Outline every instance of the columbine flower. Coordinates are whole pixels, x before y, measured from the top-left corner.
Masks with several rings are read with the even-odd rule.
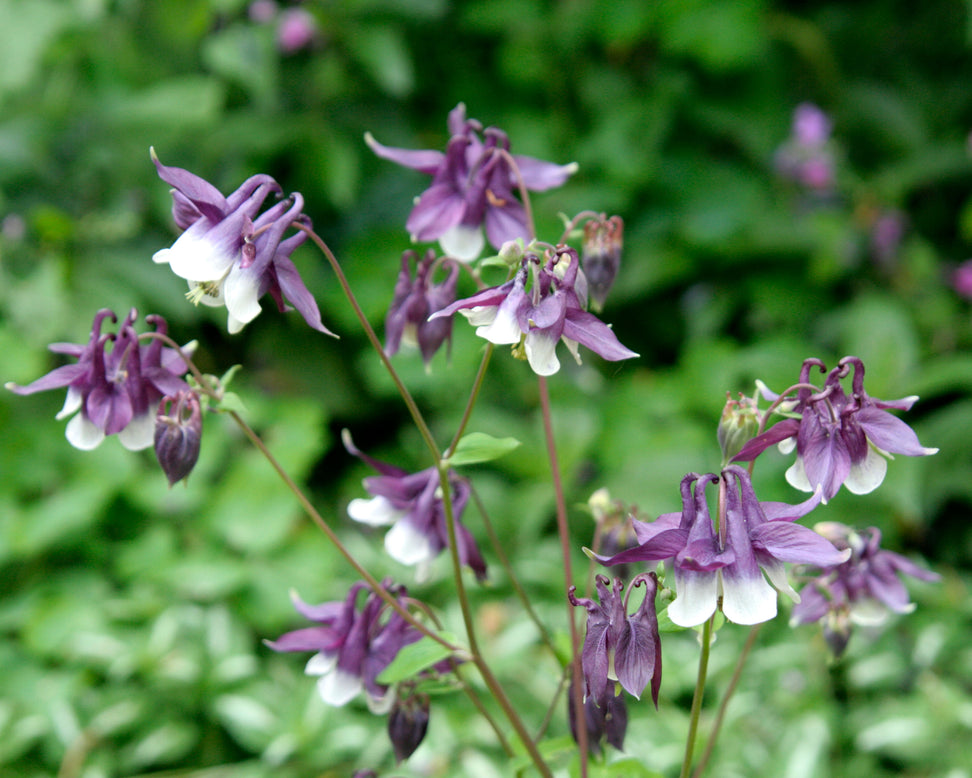
[[[115,334],[101,334],[104,320],[118,321],[112,310],[102,309],[95,315],[88,344],[55,343],[49,347],[51,351],[78,358],[78,363],[57,368],[26,386],[7,383],[6,388],[20,395],[67,387],[67,399],[57,419],[71,418],[66,427],[66,438],[76,449],[91,450],[98,446],[106,435],[117,434],[122,444],[130,450],[140,450],[153,444],[155,431],[155,410],[163,396],[176,394],[190,387],[179,377],[187,372],[188,366],[174,349],[163,347],[159,338],[142,347],[133,326],[138,312],[132,309]],[[160,316],[151,315],[145,318],[163,336],[167,331],[166,321]],[[190,355],[195,347],[194,343],[182,348]]]
[[[393,747],[397,764],[400,764],[411,756],[424,739],[428,727],[430,715],[430,701],[428,695],[413,693],[404,698],[397,699],[389,714],[388,727],[388,734]]]
[[[950,280],[953,288],[961,297],[968,300],[972,300],[972,260],[967,260],[952,271]]]
[[[784,562],[833,566],[844,561],[850,552],[840,551],[814,531],[792,522],[813,509],[820,501],[819,493],[800,505],[758,501],[747,471],[737,466],[728,466],[722,473],[725,491],[725,513],[718,528],[713,525],[705,495],[707,485],[719,480],[719,476],[688,474],[681,483],[682,512],[662,515],[653,523],[635,522],[635,530],[641,545],[608,558],[599,557],[605,565],[671,559],[674,570],[676,597],[667,610],[674,624],[686,627],[698,626],[712,616],[721,600],[723,614],[734,623],[751,625],[772,619],[777,613],[776,589],[799,601],[799,596],[787,582]]]
[[[829,539],[838,549],[849,549],[850,557],[839,565],[825,567],[801,589],[801,602],[792,610],[791,625],[822,622],[827,640],[834,654],[839,656],[848,642],[852,624],[867,626],[879,625],[887,619],[890,612],[909,613],[915,608],[899,576],[906,575],[926,581],[937,581],[941,576],[918,566],[903,556],[880,548],[881,532],[874,527],[858,532],[838,522],[824,522],[815,526],[816,532]]]
[[[354,520],[374,526],[392,526],[385,537],[385,547],[390,556],[403,564],[419,566],[419,578],[425,575],[425,569],[438,554],[449,546],[449,537],[439,475],[435,467],[412,473],[379,461],[363,453],[353,445],[349,434],[345,431],[343,441],[348,452],[364,461],[381,474],[364,478],[364,487],[373,497],[369,499],[354,498],[348,505],[348,514]],[[450,470],[449,476],[455,532],[460,562],[471,567],[479,581],[486,579],[486,565],[472,536],[460,520],[471,494],[471,487],[467,481]]]
[[[154,435],[154,445],[156,456],[171,486],[188,476],[197,462],[200,451],[202,424],[201,408],[197,394],[191,391],[180,391],[174,396],[165,396],[159,404]]]
[[[883,482],[887,468],[887,459],[893,455],[924,456],[937,453],[938,449],[922,447],[915,433],[908,425],[883,409],[909,410],[918,398],[913,396],[891,401],[877,400],[868,396],[863,387],[864,367],[859,358],[847,356],[828,374],[823,391],[814,393],[810,385],[811,368],[826,369],[823,363],[815,359],[806,360],[801,370],[800,385],[795,400],[785,402],[787,409],[801,417],[782,420],[743,447],[734,461],[751,461],[773,443],[778,443],[783,454],[797,449],[797,460],[786,472],[787,481],[796,488],[805,491],[822,489],[825,502],[834,496],[843,483],[851,493],[864,494],[874,490]],[[846,395],[841,384],[853,367],[852,396]],[[763,388],[763,394],[769,399],[776,401],[779,396]]]
[[[616,695],[608,694],[606,704],[602,707],[597,705],[593,697],[588,697],[583,701],[588,748],[592,753],[599,754],[602,750],[601,741],[606,739],[608,743],[617,749],[622,750],[628,722],[628,714],[625,696],[620,693]],[[567,696],[568,704],[568,716],[572,738],[579,743],[576,725],[575,704],[572,683],[568,688]]]
[[[620,216],[607,217],[603,216],[587,222],[584,227],[584,234],[582,264],[589,286],[593,310],[600,312],[619,270],[623,243],[623,222]]]
[[[581,657],[582,668],[586,687],[585,697],[606,711],[615,691],[614,682],[618,682],[624,690],[638,699],[650,680],[652,697],[656,707],[661,679],[661,650],[655,606],[658,579],[653,572],[637,576],[632,582],[628,596],[621,597],[623,583],[615,578],[613,584],[604,576],[596,576],[595,581],[599,602],[575,596],[576,587],[571,586],[568,591],[568,597],[572,605],[586,608],[588,612],[587,631]],[[635,612],[629,616],[627,610],[629,593],[641,585],[645,585],[645,597]]]
[[[516,195],[521,182],[528,191],[542,191],[562,185],[577,169],[577,164],[559,165],[509,153],[510,143],[505,133],[491,126],[481,133],[482,125],[477,120],[466,120],[465,107],[461,102],[449,115],[448,128],[451,136],[445,152],[410,150],[386,147],[374,140],[370,133],[365,135],[366,142],[378,156],[433,176],[432,184],[418,199],[405,225],[414,241],[439,241],[444,253],[464,261],[475,259],[483,248],[483,225],[490,244],[498,250],[505,242],[519,238],[530,240],[527,215]]]
[[[430,321],[429,316],[455,301],[459,267],[453,262],[448,275],[440,284],[432,284],[432,277],[437,267],[435,251],[429,250],[421,261],[413,250],[403,253],[401,268],[385,323],[386,337],[385,351],[390,357],[396,353],[402,343],[419,348],[426,366],[444,342],[451,342],[452,318],[442,318]],[[410,271],[413,261],[416,265],[415,278]]]
[[[512,344],[516,355],[524,354],[534,372],[544,376],[555,374],[561,366],[555,352],[557,343],[562,339],[579,365],[578,344],[583,345],[611,362],[639,356],[621,344],[610,328],[585,309],[587,301],[587,285],[575,250],[561,245],[543,266],[536,254],[526,253],[513,279],[499,286],[487,289],[465,299],[454,302],[431,316],[433,320],[460,312],[477,328],[476,334],[495,344]],[[533,275],[532,288],[527,292],[527,281]]]
[[[285,232],[296,224],[309,225],[309,220],[302,212],[304,198],[297,192],[260,213],[267,195],[281,192],[280,186],[268,175],[257,175],[250,178],[228,197],[224,197],[213,185],[186,170],[162,165],[152,149],[152,158],[161,179],[172,186],[174,221],[183,233],[170,248],[157,251],[152,258],[157,263],[168,263],[175,274],[187,280],[190,286],[189,299],[195,303],[228,308],[228,332],[237,333],[260,312],[259,298],[269,291],[281,310],[286,310],[285,300],[298,310],[310,327],[332,335],[322,324],[318,307],[299,275],[290,257],[294,249],[306,240],[307,234],[301,230],[284,240]]]
[[[320,625],[288,632],[275,641],[264,641],[272,650],[284,652],[316,651],[307,664],[305,673],[318,676],[318,691],[326,704],[342,707],[362,690],[366,692],[369,708],[376,713],[386,712],[394,702],[395,694],[375,680],[403,647],[420,639],[421,633],[407,622],[400,614],[387,608],[381,597],[370,591],[361,611],[356,608],[360,593],[368,585],[360,581],[352,586],[345,600],[313,605],[305,604],[296,594],[292,594],[293,604],[300,614]],[[390,581],[384,581],[381,585],[401,602],[405,592],[404,587],[391,587]]]
[[[831,122],[828,116],[814,104],[804,103],[795,108],[791,138],[776,152],[776,168],[780,175],[795,182],[808,189],[824,194],[832,188],[835,176],[833,155],[830,145]]]

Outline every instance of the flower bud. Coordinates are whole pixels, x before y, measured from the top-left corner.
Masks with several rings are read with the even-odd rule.
[[[731,399],[731,395],[727,391],[727,399],[718,428],[717,437],[722,451],[724,464],[730,462],[741,450],[746,443],[756,435],[759,425],[759,417],[755,398],[746,397],[740,393],[738,401]]]
[[[607,218],[603,216],[598,219],[589,221],[584,225],[584,234],[582,264],[588,283],[594,309],[597,313],[601,310],[619,269],[623,242],[623,221],[618,215]]]
[[[413,694],[403,700],[397,700],[389,714],[388,727],[389,738],[393,746],[397,763],[401,763],[410,757],[421,743],[425,736],[428,727],[430,708],[429,696],[422,694]]]
[[[201,409],[197,395],[189,391],[181,391],[174,396],[164,397],[160,403],[156,418],[154,445],[157,458],[171,486],[188,476],[198,459],[201,441],[202,423]]]

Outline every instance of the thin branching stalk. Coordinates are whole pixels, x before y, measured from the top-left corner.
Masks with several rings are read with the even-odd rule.
[[[713,624],[717,614],[714,615],[704,623],[701,635],[701,647],[696,685],[690,713],[689,728],[686,738],[686,745],[684,758],[679,778],[689,778],[701,712],[707,673]]]

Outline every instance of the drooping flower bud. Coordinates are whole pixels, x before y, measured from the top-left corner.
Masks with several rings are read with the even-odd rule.
[[[749,398],[740,393],[738,401],[731,399],[731,394],[727,391],[727,399],[718,428],[717,436],[722,452],[724,465],[730,462],[740,451],[745,444],[757,434],[759,425],[759,416],[755,398]]]
[[[177,395],[164,397],[160,403],[156,418],[154,445],[157,458],[171,486],[187,477],[197,462],[200,450],[202,426],[201,410],[197,395],[190,391],[180,391]]]
[[[603,706],[598,706],[593,697],[589,697],[583,702],[587,734],[588,750],[594,754],[600,754],[602,748],[601,741],[606,738],[607,742],[618,750],[622,750],[628,722],[626,702],[623,694],[610,695]],[[568,691],[568,714],[571,733],[574,740],[578,742],[573,689],[572,684]]]
[[[623,244],[623,221],[619,215],[606,218],[602,215],[599,219],[589,221],[585,224],[582,259],[582,266],[588,282],[594,310],[600,312],[619,269]]]
[[[412,694],[406,698],[397,700],[389,713],[388,728],[389,738],[393,746],[397,763],[401,763],[409,758],[419,746],[424,738],[428,727],[430,708],[430,703],[428,695],[422,694]]]

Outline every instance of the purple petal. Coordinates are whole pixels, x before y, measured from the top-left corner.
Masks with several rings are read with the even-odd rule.
[[[911,456],[922,456],[937,453],[937,448],[926,448],[921,445],[916,435],[910,426],[897,417],[889,413],[873,407],[864,407],[857,414],[857,420],[869,441],[882,450],[894,454],[901,454]]]
[[[309,651],[326,651],[335,647],[337,636],[334,630],[328,627],[309,627],[286,633],[275,641],[263,641],[267,646],[275,651],[286,652]]]
[[[786,439],[796,436],[799,430],[799,419],[786,419],[779,422],[766,431],[747,442],[737,455],[733,458],[732,462],[745,461],[752,461],[767,448]]]
[[[827,567],[837,565],[846,561],[850,555],[850,549],[839,550],[829,541],[814,531],[801,525],[782,521],[768,521],[750,531],[750,539],[757,552],[765,551],[768,555],[779,561],[800,564],[810,564],[821,567]]]
[[[434,175],[440,167],[445,158],[445,154],[439,151],[429,150],[413,150],[388,147],[378,143],[370,133],[365,133],[365,141],[375,154],[380,157],[429,175]]]
[[[461,193],[457,191],[453,185],[446,183],[431,185],[421,196],[407,219],[406,228],[415,241],[430,241],[435,240],[448,230],[461,222],[466,211],[466,204]]]
[[[569,177],[579,169],[576,162],[563,165],[552,163],[526,156],[514,155],[513,157],[526,188],[532,191],[543,191],[563,185]],[[511,185],[515,188],[519,185],[515,175],[511,173]]]
[[[320,313],[316,301],[304,284],[293,262],[287,257],[278,254],[273,264],[276,277],[284,297],[302,316],[309,326],[327,335],[337,336],[322,324]]]
[[[564,324],[563,337],[578,342],[608,361],[616,361],[640,356],[623,346],[618,340],[611,329],[591,313],[577,309],[569,309]]]
[[[216,187],[205,180],[181,168],[169,167],[162,164],[151,149],[152,160],[161,179],[175,188],[191,201],[200,213],[207,218],[215,222],[220,220],[229,210],[229,206],[226,200]]]
[[[90,366],[82,364],[66,365],[56,368],[47,374],[25,386],[9,383],[5,385],[7,389],[20,395],[26,395],[41,391],[62,388],[87,374]]]

